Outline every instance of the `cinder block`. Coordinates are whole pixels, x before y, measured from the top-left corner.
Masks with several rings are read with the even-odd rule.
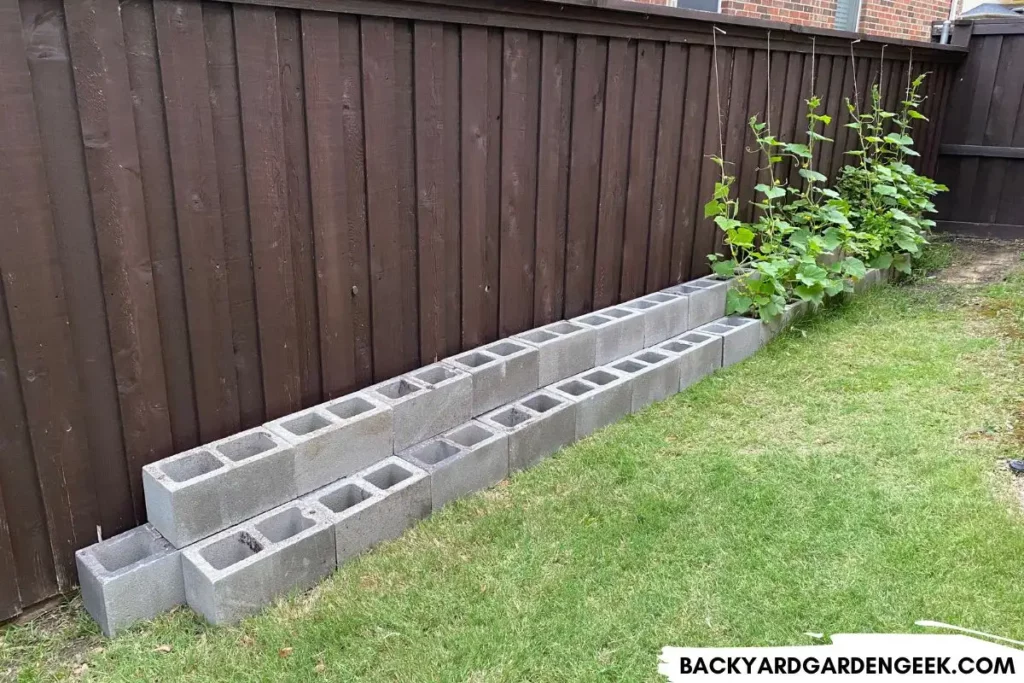
[[[688,313],[689,299],[685,294],[664,292],[659,292],[654,294],[625,302],[620,307],[639,312],[643,316],[644,324],[644,347],[650,347],[688,330]]]
[[[381,500],[370,507],[376,519],[375,530],[376,535],[375,544],[396,538],[418,521],[428,517],[432,511],[430,480],[426,471],[396,456],[393,456],[359,473],[359,478],[367,482],[381,492]]]
[[[719,319],[710,324],[699,327],[694,331],[709,334],[717,335],[723,338],[722,357],[722,368],[728,367],[743,360],[756,352],[760,347],[761,340],[760,333],[760,321],[755,319],[736,316],[728,316]]]
[[[699,381],[721,367],[723,355],[723,338],[720,336],[691,331],[677,337],[656,347],[659,350],[678,355],[679,377],[679,392]]]
[[[375,506],[383,499],[383,492],[356,475],[337,481],[306,496],[303,502],[318,509],[333,526],[335,536],[336,562],[338,566],[368,550],[383,540],[380,535],[380,516],[383,511]]]
[[[668,288],[665,292],[686,294],[689,298],[688,329],[692,329],[713,321],[725,315],[727,294],[729,287],[730,280],[721,280],[713,276],[709,276]]]
[[[574,322],[561,321],[514,336],[514,340],[522,341],[536,347],[539,352],[539,386],[543,387],[594,367],[596,363],[597,334],[594,328]]]
[[[214,625],[231,624],[259,610],[276,599],[296,590],[307,590],[332,572],[336,566],[335,533],[330,520],[319,510],[300,501],[293,501],[191,546],[181,553],[187,603]]]
[[[519,341],[503,340],[448,359],[444,362],[472,376],[472,417],[478,416],[504,404],[516,401],[539,387],[539,350],[534,346]]]
[[[609,366],[602,366],[554,385],[551,389],[552,394],[575,404],[576,418],[575,439],[581,439],[601,428],[615,422],[632,411],[633,378],[631,374],[614,369]]]
[[[631,411],[636,412],[657,401],[663,400],[679,392],[680,355],[653,347],[642,351],[609,365],[613,369],[632,376],[632,394]]]
[[[436,363],[397,378],[370,387],[367,392],[390,407],[393,414],[393,451],[398,452],[467,421],[471,417],[473,397],[473,378],[462,370],[443,363]]]
[[[293,447],[295,462],[295,487],[297,494],[302,495],[356,472],[392,454],[392,409],[382,401],[365,392],[359,392],[286,416],[264,426]]]
[[[75,552],[83,603],[87,611],[99,625],[103,633],[109,637],[139,621],[148,620],[185,602],[185,596],[180,551],[176,549],[149,523]]]
[[[640,312],[619,306],[614,306],[575,318],[571,321],[594,329],[596,334],[596,350],[595,361],[596,365],[603,365],[644,348],[645,325],[643,316]]]
[[[773,321],[761,321],[760,340],[761,346],[764,346],[777,336],[783,330],[788,327],[796,320],[802,317],[808,313],[810,309],[810,303],[802,300],[788,304],[784,309],[781,315]]]
[[[148,520],[176,548],[181,548],[298,497],[293,447],[271,431],[259,426],[201,447],[144,466],[142,474]]]
[[[432,508],[435,512],[451,501],[495,484],[508,477],[508,435],[502,431],[473,420],[443,435],[402,452],[399,456],[426,471],[430,480]]]
[[[854,281],[853,286],[854,294],[859,294],[886,282],[886,272],[876,268],[869,268],[866,272],[864,277]]]
[[[529,468],[575,440],[576,428],[576,404],[562,396],[557,396],[549,390],[541,390],[511,405],[504,406],[480,418],[481,422],[494,429],[505,432],[508,436],[509,473]]]

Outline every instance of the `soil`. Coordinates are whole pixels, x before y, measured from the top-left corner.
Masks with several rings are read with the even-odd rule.
[[[963,237],[953,237],[948,240],[956,247],[952,265],[937,274],[936,282],[953,285],[977,285],[993,283],[1003,280],[1013,269],[1021,264],[1024,257],[1024,240],[1001,240]]]

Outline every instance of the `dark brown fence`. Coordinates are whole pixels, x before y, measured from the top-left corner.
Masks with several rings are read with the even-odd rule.
[[[955,190],[941,197],[938,229],[977,236],[1024,238],[1024,17],[1005,18],[959,22],[953,29],[956,41],[969,46],[969,56],[960,67],[950,96],[948,125],[944,128],[936,178]]]
[[[848,139],[842,98],[879,81],[894,104],[910,69],[932,71],[926,112],[936,119],[962,49],[863,39],[851,47],[852,34],[801,32],[776,24],[723,19],[714,52],[711,14],[497,0],[246,0],[233,3],[185,0],[0,0],[0,506],[0,618],[68,589],[74,582],[73,550],[143,521],[140,468],[145,463],[511,333],[603,306],[703,274],[717,234],[700,212],[716,177],[705,157],[723,146],[748,198],[758,170],[746,118],[767,112],[780,135],[793,139],[803,127],[802,101],[813,91],[825,96],[837,142],[820,150],[825,170],[837,169]],[[924,165],[933,165],[937,139],[934,126],[923,131]]]

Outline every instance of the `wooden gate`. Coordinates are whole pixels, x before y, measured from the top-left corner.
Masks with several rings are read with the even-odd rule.
[[[969,54],[957,73],[942,133],[937,179],[955,191],[943,195],[939,203],[939,230],[979,236],[1011,238],[1024,238],[1024,17],[1017,19],[1010,17],[958,23],[954,28],[954,42],[969,46]]]

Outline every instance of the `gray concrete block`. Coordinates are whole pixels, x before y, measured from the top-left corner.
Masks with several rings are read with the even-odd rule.
[[[392,454],[393,413],[390,406],[366,392],[357,392],[315,407],[298,412],[263,425],[293,447],[295,462],[295,487],[297,495],[302,495],[356,472]]]
[[[679,336],[660,345],[656,349],[678,355],[679,379],[679,392],[699,381],[721,367],[723,355],[723,338],[720,336],[692,331]]]
[[[722,368],[728,367],[743,360],[753,354],[760,348],[761,342],[759,320],[737,316],[727,316],[719,319],[710,324],[699,327],[694,331],[719,336],[723,338],[722,357]]]
[[[575,404],[576,414],[575,439],[582,439],[595,431],[615,422],[632,411],[633,376],[629,373],[613,369],[609,366],[602,366],[555,384],[550,389],[552,394]]]
[[[447,359],[445,363],[472,376],[472,415],[466,418],[475,417],[523,397],[539,387],[539,365],[540,353],[536,347],[519,341],[501,340],[478,349]]]
[[[688,330],[688,315],[689,299],[685,294],[664,292],[660,292],[622,303],[620,307],[639,312],[644,318],[644,347],[650,347]]]
[[[452,428],[470,419],[473,405],[473,379],[468,373],[444,363],[436,363],[397,378],[380,383],[365,391],[389,406],[393,414],[393,451],[398,452]]]
[[[381,511],[375,507],[383,498],[383,492],[356,475],[335,482],[304,497],[303,502],[320,510],[333,526],[335,535],[336,561],[338,566],[370,549],[383,540],[379,532]]]
[[[644,348],[645,325],[643,316],[640,312],[619,306],[614,306],[575,318],[571,321],[594,329],[596,334],[596,348],[595,361],[596,365],[603,365]]]
[[[725,315],[726,305],[726,298],[729,287],[729,281],[717,279],[713,276],[709,276],[668,288],[665,292],[685,294],[689,297],[688,329],[692,329],[711,322]]]
[[[811,306],[809,302],[801,300],[788,304],[779,317],[771,321],[761,321],[760,338],[761,346],[764,346],[795,321],[807,314],[810,310]]]
[[[611,363],[610,367],[632,377],[632,393],[631,412],[636,412],[657,401],[663,400],[677,393],[680,385],[680,355],[657,348],[643,350],[617,362]]]
[[[335,533],[331,522],[320,510],[300,501],[293,501],[193,545],[182,552],[182,565],[187,603],[198,613],[215,625],[230,624],[258,611],[276,599],[295,591],[308,589],[331,573],[336,567]]]
[[[76,552],[76,561],[83,603],[87,611],[99,625],[102,632],[109,637],[138,622],[151,619],[185,602],[185,596],[180,551],[176,549],[150,524],[146,524]]]
[[[446,434],[413,447],[399,454],[401,458],[425,470],[429,474],[433,510],[437,511],[449,502],[494,485],[508,477],[508,437],[505,432],[473,420]]]
[[[260,427],[251,429],[201,447],[144,466],[142,474],[148,520],[176,548],[181,548],[298,497],[293,447],[271,431]]]
[[[853,282],[853,290],[854,294],[859,294],[882,284],[887,280],[885,271],[875,268],[869,268],[866,272],[864,277]]]
[[[539,386],[543,387],[594,367],[596,363],[597,333],[594,328],[574,322],[561,321],[514,336],[513,340],[522,341],[536,347],[539,352]]]
[[[396,538],[418,521],[430,515],[432,508],[430,480],[426,471],[396,456],[393,456],[359,473],[358,477],[368,483],[381,492],[381,499],[370,507],[371,514],[375,516],[375,544]]]
[[[491,428],[505,432],[508,436],[509,473],[529,468],[575,440],[576,428],[576,404],[562,396],[558,396],[547,390],[541,390],[511,405],[507,405],[481,417],[480,421]]]

